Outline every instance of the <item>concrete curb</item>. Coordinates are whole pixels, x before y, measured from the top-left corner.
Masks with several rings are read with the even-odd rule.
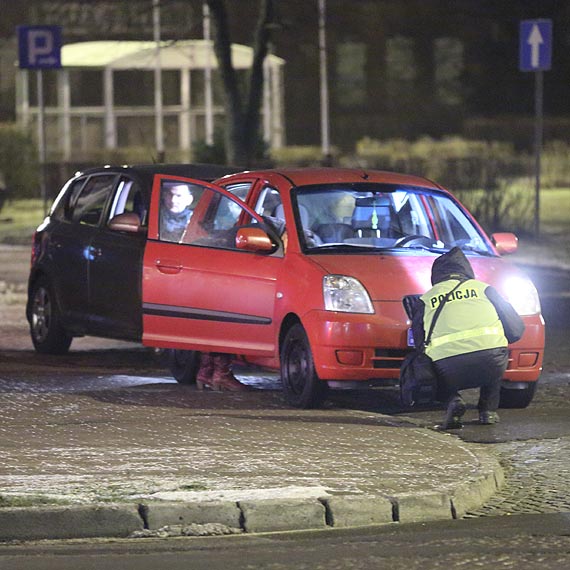
[[[136,505],[90,505],[86,506],[54,507],[21,507],[0,509],[0,541],[19,540],[60,539],[106,537],[127,537],[137,530],[143,530],[143,521],[140,516]]]
[[[466,512],[479,508],[504,484],[504,473],[497,459],[477,453],[481,468],[473,477],[460,483],[456,488],[434,492],[404,493],[391,496],[331,495],[316,488],[307,488],[307,497],[299,496],[299,490],[293,495],[273,499],[251,492],[251,498],[247,498],[247,491],[241,492],[242,498],[224,500],[223,498],[182,502],[143,502],[139,504],[119,504],[58,507],[21,507],[0,509],[0,541],[53,539],[195,535],[273,532],[430,521],[461,518]]]

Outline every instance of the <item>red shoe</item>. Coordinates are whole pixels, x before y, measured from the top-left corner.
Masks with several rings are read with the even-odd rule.
[[[200,367],[196,379],[196,385],[198,390],[202,390],[206,387],[213,389],[214,359],[210,353],[201,353]]]
[[[223,391],[231,391],[235,392],[240,391],[249,391],[250,387],[240,383],[233,374],[230,369],[231,358],[230,355],[222,354],[213,356],[213,374],[211,384],[212,390]]]

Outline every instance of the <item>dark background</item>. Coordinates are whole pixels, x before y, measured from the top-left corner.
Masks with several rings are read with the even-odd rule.
[[[553,48],[552,69],[545,73],[545,139],[570,139],[570,17],[570,2],[563,0],[347,0],[327,0],[327,44],[332,140],[340,149],[353,149],[355,142],[366,136],[374,138],[436,136],[451,134],[513,142],[520,148],[532,146],[534,73],[523,73],[518,70],[518,40],[520,20],[546,18],[553,20]],[[93,40],[152,39],[152,0],[1,0],[0,41],[0,121],[14,120],[14,62],[17,57],[16,25],[62,24],[64,43]],[[279,0],[274,28],[273,52],[286,60],[285,78],[286,137],[289,145],[320,144],[320,127],[318,28],[318,0]],[[162,39],[202,38],[201,0],[163,0],[161,7]],[[227,2],[233,41],[251,45],[259,4],[253,0],[232,0]],[[91,79],[84,77],[86,88]]]

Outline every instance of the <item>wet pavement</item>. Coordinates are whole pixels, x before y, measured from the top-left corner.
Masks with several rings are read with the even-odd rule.
[[[407,417],[397,410],[397,389],[384,388],[365,394],[335,394],[323,410],[292,410],[282,402],[278,376],[238,370],[241,379],[259,389],[249,393],[198,392],[194,386],[179,385],[167,376],[157,354],[136,344],[97,339],[75,339],[69,355],[55,357],[36,355],[32,349],[23,313],[26,284],[16,269],[1,287],[0,372],[0,506],[36,504],[100,504],[155,501],[231,500],[322,497],[388,498],[395,507],[394,520],[404,513],[409,496],[421,499],[416,521],[442,517],[441,510],[431,510],[421,498],[452,500],[445,516],[504,514],[529,506],[529,491],[535,497],[548,487],[540,476],[539,462],[548,460],[560,476],[554,486],[564,490],[567,477],[568,438],[557,428],[548,433],[549,445],[543,446],[542,440],[515,442],[516,434],[525,439],[524,411],[514,411],[508,422],[511,430],[467,426],[465,433],[484,434],[480,441],[506,442],[493,446],[464,442],[454,434],[439,433],[429,429],[442,414],[436,409]],[[556,402],[565,402],[566,384],[559,371],[560,382],[553,387]],[[558,426],[568,426],[564,405],[553,405],[554,415],[560,412]],[[503,472],[499,457],[510,480],[502,491]],[[513,490],[520,486],[521,494],[513,499],[518,509],[512,506]],[[554,505],[563,491],[548,494]],[[542,424],[550,429],[551,412]],[[533,469],[530,479],[525,480],[529,464]],[[559,452],[560,462],[551,460]],[[332,515],[327,503],[327,520]]]
[[[458,483],[494,465],[478,447],[464,444],[451,435],[420,429],[404,420],[377,413],[346,409],[294,410],[284,406],[275,377],[242,377],[246,382],[262,384],[264,389],[250,393],[199,392],[194,386],[178,385],[167,378],[115,374],[99,369],[95,375],[58,370],[36,377],[26,365],[5,365],[0,382],[0,437],[0,485],[4,494],[64,496],[75,501],[105,500],[188,490],[235,490],[288,487],[323,487],[333,493],[381,495],[432,490],[453,492]]]

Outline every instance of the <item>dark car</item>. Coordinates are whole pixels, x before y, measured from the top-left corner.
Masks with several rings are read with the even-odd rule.
[[[142,340],[142,300],[141,281],[144,251],[147,237],[148,214],[153,181],[156,174],[205,180],[212,180],[236,170],[216,165],[144,165],[134,166],[93,168],[76,173],[63,187],[42,224],[37,229],[33,238],[31,268],[28,286],[27,318],[30,324],[32,342],[37,352],[55,354],[67,352],[74,337],[88,335],[138,341]],[[140,226],[137,232],[124,231],[124,223],[135,216]]]

